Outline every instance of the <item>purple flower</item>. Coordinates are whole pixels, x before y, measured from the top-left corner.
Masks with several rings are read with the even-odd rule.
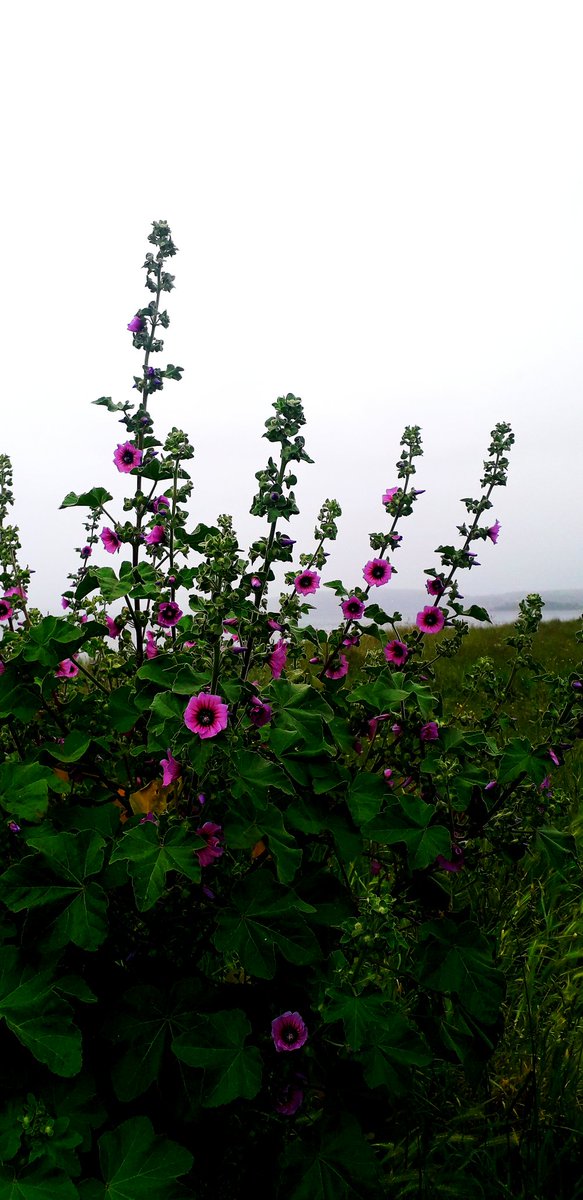
[[[287,535],[284,534],[280,536],[280,545],[284,548],[290,548],[296,544],[296,540],[291,538]]]
[[[133,469],[140,466],[143,455],[141,450],[131,442],[126,442],[118,445],[115,451],[113,460],[118,470],[123,473],[128,473]]]
[[[324,675],[328,678],[334,680],[338,680],[342,678],[348,673],[349,665],[345,655],[339,654],[331,659],[329,664],[324,671]]]
[[[389,787],[394,787],[394,781],[392,778],[393,774],[393,770],[391,768],[387,768],[383,770],[383,774],[385,781]]]
[[[488,536],[492,542],[492,543],[496,544],[498,540],[499,532],[501,527],[500,523],[497,519],[494,524],[486,531]]]
[[[154,812],[150,811],[140,820],[139,824],[142,825],[149,823],[153,823],[157,826],[159,825],[159,821],[157,817]]]
[[[445,589],[445,582],[442,577],[438,577],[434,578],[431,578],[426,581],[426,589],[429,595],[438,597],[442,595]]]
[[[74,678],[79,672],[79,668],[73,659],[65,659],[60,662],[54,676],[60,678]]]
[[[61,607],[65,610],[69,608],[70,606],[70,601],[66,597],[62,597],[61,602]]]
[[[373,559],[368,562],[363,569],[363,575],[365,580],[369,586],[381,586],[390,580],[392,572],[392,568],[389,562],[383,559]]]
[[[16,822],[12,820],[8,822],[8,827],[9,831],[13,833],[17,833],[21,831],[20,825]]]
[[[89,558],[92,554],[92,549],[90,545],[85,545],[80,552],[81,557],[85,559]]]
[[[399,486],[395,486],[386,490],[382,497],[382,503],[385,505],[390,504],[395,496],[401,489]]]
[[[394,723],[391,728],[392,733],[394,734],[395,738],[399,738],[401,736],[403,731],[400,723]]]
[[[308,1036],[308,1030],[300,1014],[296,1012],[287,1011],[272,1021],[271,1028],[271,1034],[277,1052],[299,1050],[306,1043]]]
[[[108,636],[113,639],[118,638],[121,634],[122,630],[120,626],[118,625],[117,620],[112,619],[108,614],[105,618],[108,630]]]
[[[7,600],[2,598],[0,601],[0,621],[4,621],[9,620],[13,617],[14,611],[12,606]]]
[[[283,1088],[275,1105],[275,1111],[281,1115],[292,1116],[297,1112],[303,1103],[304,1099],[304,1092],[300,1087],[289,1084]]]
[[[294,581],[295,592],[303,596],[315,593],[318,589],[320,585],[320,576],[316,571],[310,570],[305,570],[296,577]]]
[[[262,585],[261,580],[258,576],[255,575],[251,577],[250,584],[251,588],[255,589],[259,589]]]
[[[445,623],[444,613],[438,608],[434,606],[425,606],[422,611],[417,614],[416,621],[417,626],[423,633],[430,634],[436,634],[442,629]]]
[[[163,771],[163,787],[169,786],[180,776],[181,770],[181,765],[173,756],[169,747],[167,753],[167,757],[159,761]]]
[[[379,860],[373,857],[370,862],[370,873],[373,878],[379,876],[381,869],[381,864]]]
[[[287,658],[287,643],[281,638],[276,644],[268,660],[272,675],[274,679],[279,679],[286,664]]]
[[[577,680],[573,680],[570,685],[572,689],[579,691],[583,689],[583,684],[581,681]]]
[[[212,822],[205,822],[202,826],[196,829],[196,834],[206,840],[206,846],[196,851],[199,861],[201,867],[211,866],[215,859],[223,856],[224,850],[220,843],[220,836],[222,833],[222,827]]]
[[[261,728],[271,721],[273,714],[272,707],[267,703],[263,701],[258,697],[252,697],[250,706],[249,715],[252,724],[257,728]]]
[[[193,696],[188,703],[184,715],[184,722],[188,728],[202,739],[207,739],[215,736],[226,728],[228,720],[228,707],[220,696],[202,692],[197,696]]]
[[[405,662],[409,654],[409,650],[406,644],[398,640],[392,640],[384,648],[384,654],[387,661],[400,664]]]
[[[362,617],[365,607],[364,603],[357,596],[351,596],[340,604],[344,617],[348,619],[358,620]]]
[[[174,627],[184,614],[175,601],[166,601],[159,604],[158,609],[157,622],[162,626],[168,628]]]
[[[434,721],[429,721],[421,727],[420,734],[421,741],[433,741],[439,739],[439,729],[438,724]]]
[[[151,506],[151,510],[156,514],[159,512],[169,508],[170,504],[169,498],[165,495],[161,495],[153,500]]]
[[[137,313],[131,321],[127,326],[127,329],[133,333],[141,331],[144,326],[144,322],[142,318],[138,314]]]
[[[555,751],[551,748],[549,751],[549,755],[551,759],[556,766],[560,766],[560,762],[558,757]]]
[[[14,586],[7,589],[4,594],[5,597],[12,597],[10,596],[18,597],[25,601],[28,599],[27,594],[24,588],[20,586]]]
[[[452,860],[448,860],[442,855],[437,855],[436,864],[439,869],[451,873],[458,873],[464,866],[464,857],[462,847],[452,846]]]
[[[155,636],[152,631],[147,631],[146,636],[146,655],[147,659],[152,659],[156,657],[158,653],[158,648],[156,644]]]
[[[108,553],[112,554],[118,551],[122,544],[121,540],[116,532],[105,526],[101,531],[100,535],[104,548]]]
[[[166,534],[164,526],[156,524],[145,538],[145,544],[157,546],[166,542]]]

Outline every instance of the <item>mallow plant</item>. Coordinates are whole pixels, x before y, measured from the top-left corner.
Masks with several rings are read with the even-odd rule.
[[[18,529],[8,521],[13,500],[10,461],[1,457],[0,566],[1,907],[0,1034],[0,1195],[29,1200],[135,1200],[262,1195],[301,1200],[400,1193],[389,1150],[412,1135],[418,1104],[478,1086],[504,1034],[506,979],[499,965],[496,917],[484,899],[494,863],[510,854],[570,855],[568,836],[550,827],[543,796],[581,729],[581,674],[553,679],[545,733],[533,744],[506,715],[507,684],[477,674],[487,710],[479,723],[446,716],[433,664],[457,652],[472,620],[488,621],[485,609],[465,605],[460,587],[499,540],[493,494],[505,486],[513,434],[505,422],[492,429],[477,497],[464,498],[465,517],[420,582],[417,622],[408,629],[389,600],[408,525],[424,492],[415,486],[422,445],[418,426],[405,428],[379,504],[379,525],[346,581],[326,578],[341,511],[335,499],[323,500],[311,545],[300,551],[293,536],[298,467],[312,462],[305,445],[303,402],[292,394],[279,397],[265,426],[268,459],[255,476],[256,540],[243,552],[230,516],[221,513],[212,526],[194,522],[190,512],[192,444],[180,428],[158,440],[155,420],[183,369],[162,358],[176,249],[166,221],[154,222],[144,266],[148,302],[128,314],[127,335],[140,361],[126,399],[95,401],[117,420],[106,477],[122,475],[128,488],[121,509],[103,484],[65,495],[62,506],[84,514],[75,563],[50,616],[28,607],[30,572],[21,566]],[[541,608],[537,597],[524,601],[511,652],[518,669],[527,666]],[[312,622],[312,598],[325,586],[336,595],[338,620],[331,632]]]

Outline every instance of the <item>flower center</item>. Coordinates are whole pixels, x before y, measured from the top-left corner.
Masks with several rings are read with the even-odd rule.
[[[283,1041],[290,1045],[296,1041],[298,1036],[298,1032],[295,1026],[289,1025],[282,1028],[281,1035]]]
[[[384,574],[384,567],[379,565],[372,568],[372,574],[374,578],[382,578]]]
[[[200,708],[197,714],[197,719],[198,723],[204,726],[210,726],[214,720],[214,711],[208,708]]]
[[[132,450],[123,451],[122,460],[125,464],[129,464],[133,462],[134,455]]]

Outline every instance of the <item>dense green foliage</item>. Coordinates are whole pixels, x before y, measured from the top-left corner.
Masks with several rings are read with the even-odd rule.
[[[190,442],[180,429],[158,443],[148,405],[180,369],[150,367],[170,320],[160,301],[174,286],[165,261],[176,253],[167,224],[157,222],[144,267],[152,299],[127,326],[143,359],[134,401],[99,400],[126,428],[113,462],[136,485],[117,521],[105,487],[66,496],[62,506],[87,510],[86,539],[65,594],[63,616],[44,616],[29,607],[17,530],[7,522],[12,501],[10,463],[2,459],[0,566],[4,593],[0,705],[2,838],[0,1012],[0,1200],[167,1200],[254,1195],[293,1200],[352,1197],[580,1195],[580,819],[576,803],[583,690],[574,629],[565,648],[547,650],[555,630],[540,629],[541,600],[529,595],[513,630],[469,631],[466,618],[489,620],[483,609],[463,607],[456,575],[476,567],[472,543],[496,542],[499,527],[484,524],[493,490],[505,484],[512,433],[504,424],[493,429],[478,499],[466,498],[459,547],[441,544],[414,630],[369,598],[389,582],[402,524],[422,494],[411,486],[421,452],[420,430],[409,426],[401,439],[394,486],[381,498],[387,529],[369,537],[373,556],[353,588],[326,580],[339,598],[339,627],[330,633],[305,624],[341,511],[333,499],[323,502],[312,549],[293,568],[293,543],[280,525],[297,514],[295,464],[307,463],[302,403],[292,394],[278,399],[264,432],[271,450],[251,506],[263,530],[244,557],[229,517],[192,528],[188,514]],[[279,563],[288,571],[279,605],[271,599]],[[110,555],[114,566],[91,565],[95,548]]]

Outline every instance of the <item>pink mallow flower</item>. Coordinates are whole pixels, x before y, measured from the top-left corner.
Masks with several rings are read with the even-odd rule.
[[[350,619],[357,620],[361,618],[364,612],[365,606],[362,600],[355,596],[351,596],[340,604],[343,614],[346,619]]]
[[[395,486],[386,490],[382,497],[382,503],[386,505],[391,503],[397,493],[401,490],[399,486]]]
[[[447,860],[443,855],[438,855],[436,861],[436,865],[438,869],[451,873],[458,873],[464,866],[464,857],[462,848],[458,846],[452,846],[452,860]]]
[[[165,543],[166,539],[166,534],[164,526],[156,524],[145,538],[145,543],[148,545],[152,545],[156,546]]]
[[[159,603],[158,610],[157,621],[161,626],[169,628],[176,626],[176,625],[183,615],[183,613],[176,602],[172,601],[167,601]]]
[[[494,544],[496,544],[498,540],[499,532],[501,527],[500,523],[497,519],[493,526],[489,527],[487,531],[487,535]]]
[[[363,575],[365,580],[369,586],[381,586],[390,580],[392,572],[392,568],[389,562],[383,559],[373,559],[368,562],[363,569]]]
[[[436,578],[431,578],[426,581],[426,590],[429,595],[438,597],[442,595],[445,589],[445,582],[442,577],[434,577]]]
[[[12,606],[6,599],[2,598],[0,601],[0,621],[4,621],[9,620],[13,617],[14,611]]]
[[[163,772],[163,778],[162,782],[164,787],[170,786],[181,774],[181,765],[173,756],[169,747],[167,753],[167,757],[159,761]]]
[[[153,500],[151,506],[152,511],[157,514],[159,512],[169,508],[170,506],[170,499],[165,495],[161,495]]]
[[[310,570],[306,570],[297,575],[294,581],[294,586],[296,593],[306,596],[315,593],[318,589],[320,585],[320,576],[316,571]]]
[[[196,829],[196,834],[206,840],[206,846],[196,851],[199,861],[201,867],[206,867],[212,865],[215,860],[223,855],[224,850],[220,843],[220,836],[222,833],[222,827],[212,822],[205,822],[202,826]]]
[[[416,621],[417,626],[423,633],[430,634],[436,634],[444,627],[445,621],[444,613],[438,608],[434,606],[425,606],[422,611],[417,614]]]
[[[10,597],[12,596],[17,597],[25,601],[28,599],[27,594],[25,590],[22,586],[14,586],[7,589],[4,594],[5,597]]]
[[[345,655],[339,654],[333,657],[328,666],[324,671],[324,675],[331,680],[338,680],[342,678],[348,673],[349,665]]]
[[[143,454],[141,450],[131,442],[126,442],[118,445],[115,451],[113,460],[118,470],[123,473],[128,473],[133,469],[141,465]]]
[[[105,620],[107,625],[108,631],[108,636],[113,639],[118,638],[121,634],[122,631],[116,620],[112,618],[108,615],[106,615]]]
[[[384,654],[387,662],[399,664],[405,663],[409,654],[409,650],[406,644],[398,640],[391,640],[384,648]]]
[[[202,739],[206,739],[215,736],[226,728],[228,720],[228,708],[220,696],[202,692],[197,696],[193,696],[188,703],[184,715],[184,722],[188,728]]]
[[[65,659],[60,662],[54,676],[60,678],[74,678],[79,672],[79,668],[73,659]]]
[[[288,1116],[293,1116],[299,1109],[302,1105],[304,1100],[304,1091],[298,1086],[291,1084],[287,1084],[282,1090],[274,1107],[276,1112],[281,1115]]]
[[[158,648],[156,644],[155,636],[152,631],[147,631],[146,636],[146,650],[145,650],[147,659],[154,659],[158,654]]]
[[[271,1028],[271,1034],[277,1052],[287,1052],[300,1049],[306,1042],[308,1038],[308,1030],[300,1014],[296,1012],[287,1011],[272,1021]]]
[[[121,540],[116,532],[112,530],[108,527],[104,527],[99,535],[105,549],[108,553],[112,554],[118,551],[122,544]]]
[[[142,318],[137,314],[136,314],[132,320],[128,323],[127,328],[132,333],[138,332],[142,330],[144,326],[144,322]]]
[[[434,721],[429,721],[422,726],[420,730],[420,736],[421,740],[426,742],[431,741],[436,741],[439,737],[439,729],[438,724]]]
[[[272,675],[274,679],[279,679],[286,664],[287,658],[287,643],[281,638],[276,644],[268,660]]]
[[[258,697],[252,697],[249,710],[249,717],[253,725],[257,728],[261,728],[271,721],[273,714],[272,707],[267,703],[263,701]]]
[[[61,602],[61,606],[64,611],[70,607],[70,601],[66,597],[62,597]]]

